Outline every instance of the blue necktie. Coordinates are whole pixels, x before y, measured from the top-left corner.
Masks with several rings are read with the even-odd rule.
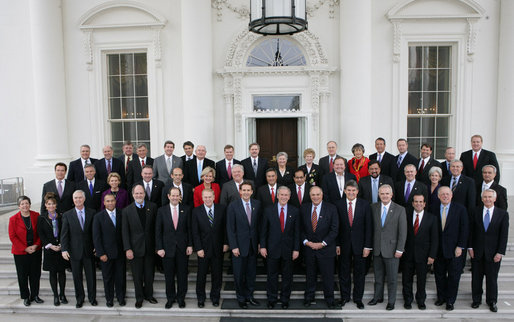
[[[383,207],[383,211],[381,219],[382,223],[382,227],[384,226],[387,215],[387,208],[385,207]]]
[[[200,183],[201,179],[201,174],[203,169],[202,168],[202,164],[203,164],[201,160],[198,165],[198,179]]]
[[[397,166],[399,169],[402,162],[402,158],[401,154],[398,158],[397,165]]]
[[[115,227],[116,227],[116,216],[114,212],[111,212],[110,215],[112,221]]]
[[[412,184],[408,183],[405,194],[405,201],[407,204],[410,195],[411,189],[411,185]]]
[[[93,196],[93,185],[91,181],[90,180],[89,188],[91,196]]]
[[[378,178],[374,179],[372,179],[372,202],[374,203],[378,201]]]
[[[487,233],[487,231],[488,227],[490,223],[490,214],[488,208],[484,217],[484,228]]]

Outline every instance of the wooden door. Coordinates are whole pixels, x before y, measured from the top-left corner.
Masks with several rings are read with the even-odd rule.
[[[298,166],[298,118],[276,118],[260,119],[256,119],[256,127],[257,143],[259,143],[261,148],[259,155],[271,161],[270,164],[272,166],[276,165],[275,155],[279,152],[286,152],[288,155],[288,165],[294,169]]]

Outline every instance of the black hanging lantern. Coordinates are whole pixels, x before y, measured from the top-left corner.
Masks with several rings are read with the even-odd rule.
[[[307,29],[306,7],[306,0],[250,0],[250,17],[249,30],[253,32],[265,35],[288,35],[303,31]]]

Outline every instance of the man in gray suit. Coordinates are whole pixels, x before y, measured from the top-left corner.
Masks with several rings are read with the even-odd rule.
[[[178,167],[183,168],[182,160],[180,157],[173,155],[173,153],[175,146],[174,142],[169,140],[164,143],[164,154],[157,157],[154,161],[153,168],[154,174],[154,178],[166,184],[167,180],[169,179],[173,169]]]
[[[239,186],[243,181],[244,171],[244,167],[239,164],[234,164],[232,168],[232,177],[233,179],[223,184],[220,199],[220,204],[229,205],[232,201],[240,199]],[[245,180],[249,182],[253,185],[253,181],[249,180]]]
[[[374,273],[375,277],[374,290],[374,297],[367,305],[374,305],[383,302],[384,288],[384,275],[387,275],[388,291],[388,303],[386,307],[387,310],[393,310],[395,305],[397,288],[397,278],[400,259],[403,253],[407,235],[407,225],[405,209],[401,206],[391,201],[393,193],[391,185],[384,184],[379,189],[379,197],[380,201],[372,205],[372,209],[374,238],[373,250],[374,256]]]

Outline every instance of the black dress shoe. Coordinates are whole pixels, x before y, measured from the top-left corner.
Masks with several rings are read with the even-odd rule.
[[[106,306],[110,308],[114,306],[112,305],[114,305],[112,301],[108,301],[107,303],[106,301]]]
[[[214,300],[213,299],[212,304],[214,307],[218,307],[219,305],[219,300],[217,299],[218,300]]]
[[[242,309],[247,309],[248,307],[246,303],[247,302],[238,302],[239,307]]]
[[[39,296],[36,296],[36,297],[32,299],[32,301],[39,304],[44,303],[44,299],[43,301]]]
[[[169,300],[168,300],[165,305],[165,309],[170,309],[172,307],[173,303],[173,301]]]
[[[389,311],[394,310],[395,306],[396,305],[392,304],[388,303],[386,307],[386,311],[387,310]]]
[[[346,303],[347,303],[351,300],[347,299],[341,299],[340,302],[341,306],[344,307]]]
[[[489,306],[490,311],[496,313],[498,310],[496,303],[491,303]]]
[[[331,301],[333,302],[327,302],[327,305],[328,309],[335,309],[336,307],[335,302]]]
[[[448,311],[452,311],[454,309],[454,305],[452,304],[447,303],[446,306],[446,310]]]
[[[184,300],[180,300],[182,301],[177,301],[179,306],[179,308],[185,308],[186,305]]]
[[[142,306],[143,301],[136,301],[135,306],[136,309],[140,309]]]
[[[260,304],[261,303],[254,298],[252,296],[248,301],[248,303],[254,306],[259,306]]]
[[[95,300],[97,299],[90,301],[90,304],[93,306],[97,306],[98,304],[99,303]]]
[[[374,299],[374,298],[368,302],[368,305],[374,306],[375,305],[378,303],[382,303],[383,301],[383,299]]]
[[[68,304],[68,301],[65,295],[61,294],[59,297],[61,303],[64,304]]]
[[[267,308],[269,309],[273,309],[275,305],[275,303],[271,302],[268,301],[267,304]]]
[[[446,302],[443,300],[438,299],[434,304],[436,305],[434,306],[441,306]]]
[[[59,298],[58,296],[54,296],[54,306],[59,306],[60,304]]]
[[[404,303],[404,308],[408,310],[412,309],[412,305],[409,303]]]
[[[76,308],[81,308],[83,305],[83,301],[78,301],[76,304]]]
[[[156,304],[159,302],[153,297],[145,299],[150,303],[152,304]]]
[[[362,301],[355,301],[355,303],[358,309],[364,309],[364,305]]]
[[[24,305],[26,306],[30,306],[30,300],[31,299],[27,298],[23,300]]]
[[[288,309],[289,305],[289,303],[287,302],[283,302],[281,306],[282,309]]]
[[[423,310],[427,309],[426,308],[426,307],[425,303],[418,303],[418,309]]]
[[[474,310],[475,309],[479,308],[480,304],[480,302],[472,302],[471,306]]]
[[[204,305],[204,301],[199,301],[198,304],[199,309],[200,308],[204,308],[205,304]]]
[[[126,301],[125,300],[121,300],[119,301],[118,301],[120,306],[125,306],[126,305]]]
[[[311,300],[304,300],[303,304],[305,308],[306,307],[310,307],[311,305]]]

